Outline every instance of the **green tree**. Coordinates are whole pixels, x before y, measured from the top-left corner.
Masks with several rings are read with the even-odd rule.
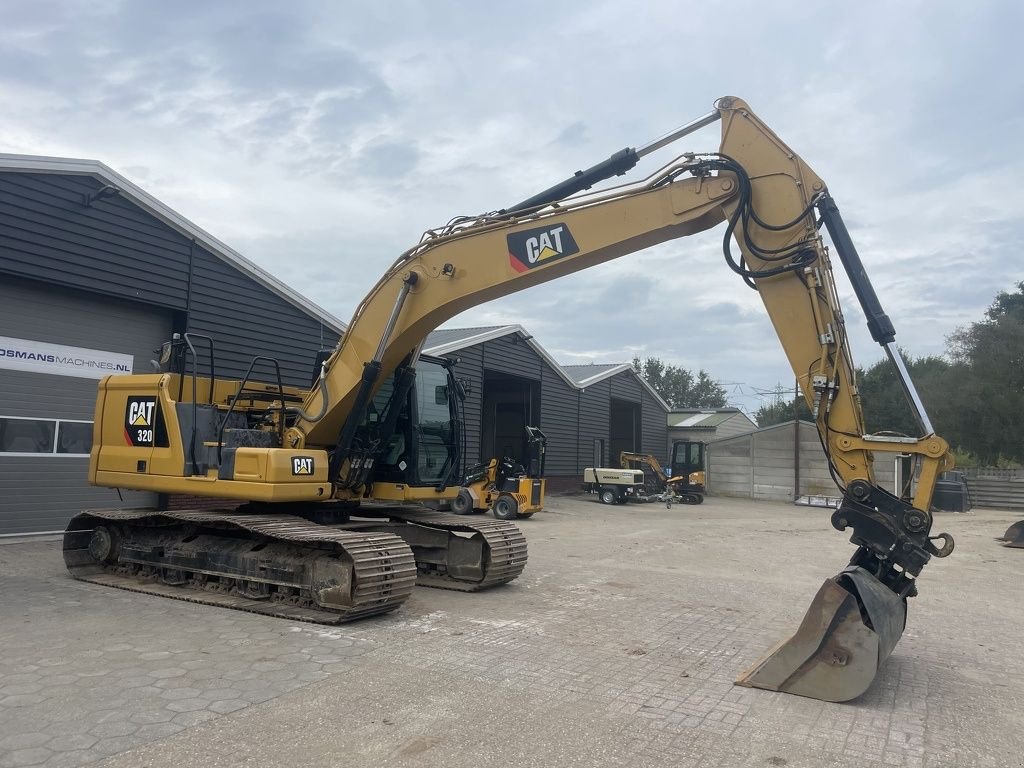
[[[795,411],[801,420],[812,420],[811,413],[803,397],[786,397],[793,391],[784,389],[782,385],[777,384],[773,401],[762,404],[754,414],[754,420],[760,428],[793,420]]]
[[[868,433],[887,432],[918,436],[921,432],[891,362],[884,358],[865,369],[856,369],[857,384]],[[950,393],[958,392],[964,373],[963,367],[936,356],[913,358],[904,353],[908,370],[937,432],[955,446],[958,442],[960,429],[957,398]],[[762,427],[793,420],[795,406],[801,419],[813,421],[811,412],[802,396],[795,398],[780,383],[777,387],[774,400],[762,405],[754,415],[758,425]]]
[[[955,447],[961,440],[962,418],[962,404],[966,366],[935,355],[916,358],[904,353],[908,371],[936,432]],[[857,380],[868,433],[891,432],[920,437],[921,430],[897,376],[895,368],[888,359],[883,359],[864,369],[857,369]]]
[[[946,439],[957,453],[979,463],[992,465],[1024,461],[1024,332],[1024,282],[1019,282],[1015,291],[998,293],[982,320],[957,329],[947,340],[948,357],[928,356],[917,358],[904,353],[908,370],[937,434]],[[921,431],[892,365],[888,359],[883,359],[866,368],[857,370],[857,384],[868,433],[888,432],[919,436]],[[753,416],[761,427],[792,420],[795,406],[799,407],[801,418],[810,419],[810,414],[801,396],[795,404],[791,395],[780,384],[774,399],[761,407]]]
[[[987,310],[985,319],[960,328],[947,338],[948,350],[954,362],[963,367],[965,374],[956,397],[959,408],[960,445],[985,463],[996,464],[1001,460],[1024,461],[1024,382],[1024,282],[1019,282],[1015,292],[1000,292]]]
[[[726,406],[726,392],[702,368],[695,377],[689,370],[678,366],[667,364],[658,358],[647,358],[643,361],[638,357],[634,357],[632,364],[634,371],[646,380],[672,408],[722,407]]]

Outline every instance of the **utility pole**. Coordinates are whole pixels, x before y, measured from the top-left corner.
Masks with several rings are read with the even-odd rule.
[[[801,395],[799,387],[799,381],[795,379],[794,414],[794,501],[800,497],[800,440],[799,399]]]

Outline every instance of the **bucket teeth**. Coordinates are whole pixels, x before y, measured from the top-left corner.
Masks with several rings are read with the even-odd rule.
[[[824,582],[793,636],[777,645],[735,682],[739,685],[789,693],[826,701],[841,702],[857,698],[869,688],[880,666],[889,655],[901,636],[906,620],[906,601],[895,594],[862,568],[852,567]]]

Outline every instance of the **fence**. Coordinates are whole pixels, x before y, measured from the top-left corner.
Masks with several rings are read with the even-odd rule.
[[[1016,469],[972,468],[967,470],[967,479],[973,506],[1024,511],[1024,470]]]

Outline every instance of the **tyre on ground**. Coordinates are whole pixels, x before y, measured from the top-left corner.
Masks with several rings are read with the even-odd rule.
[[[492,510],[494,517],[501,520],[513,520],[517,518],[519,505],[515,498],[506,494],[501,494],[494,503]]]
[[[451,501],[451,509],[453,513],[461,515],[471,514],[475,511],[472,496],[468,489],[464,488],[460,488],[457,496]]]

